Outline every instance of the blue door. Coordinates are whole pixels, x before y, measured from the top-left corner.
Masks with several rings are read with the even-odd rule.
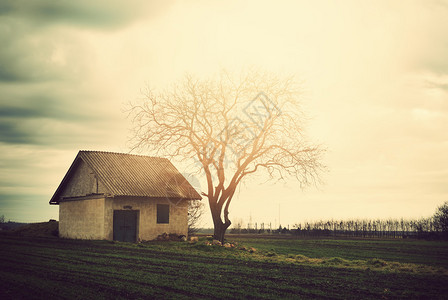
[[[128,242],[136,242],[137,236],[137,230],[138,212],[140,211],[134,210],[115,210],[113,217],[113,239],[117,241]]]

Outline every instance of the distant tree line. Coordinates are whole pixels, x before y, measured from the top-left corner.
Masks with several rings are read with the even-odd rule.
[[[415,220],[403,219],[363,219],[341,220],[324,220],[309,222],[296,223],[292,229],[280,226],[277,230],[265,229],[263,222],[258,229],[256,222],[254,227],[248,225],[247,228],[242,228],[242,222],[237,222],[236,226],[231,229],[231,233],[238,234],[289,234],[297,236],[308,236],[313,237],[326,236],[349,237],[380,238],[428,238],[432,239],[443,238],[448,238],[448,202],[437,208],[436,213],[432,217]]]
[[[429,238],[437,236],[438,231],[433,218],[424,218],[417,220],[394,219],[382,220],[378,219],[374,220],[365,219],[359,220],[339,220],[322,221],[299,223],[294,226],[296,228],[290,232],[295,235],[308,236],[326,236],[359,237],[374,238],[372,237],[383,238]]]
[[[431,234],[438,232],[434,222],[430,217],[426,219],[414,220],[397,219],[381,220],[356,219],[358,220],[323,220],[308,222],[296,223],[291,229],[281,226],[277,229],[265,229],[263,223],[259,226],[243,228],[239,227],[232,228],[230,233],[239,234],[290,234],[300,236],[311,236],[315,237],[324,236],[353,237],[370,237],[389,238],[426,237]]]

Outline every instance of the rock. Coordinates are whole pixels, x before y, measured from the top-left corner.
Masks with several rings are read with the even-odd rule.
[[[249,253],[253,253],[257,251],[257,249],[256,249],[252,247],[248,249]]]
[[[169,237],[168,233],[164,232],[164,233],[158,236],[157,235],[157,240],[160,241],[166,241],[170,239],[170,235]]]
[[[199,240],[200,239],[196,236],[193,236],[189,238],[191,242],[198,242]]]
[[[167,240],[174,241],[178,241],[180,239],[179,235],[178,235],[175,233],[170,233]]]
[[[230,243],[225,243],[223,246],[226,248],[231,248],[232,247]]]
[[[186,236],[183,236],[179,239],[183,242],[187,241],[187,240]]]
[[[218,240],[213,240],[212,244],[215,245],[221,246],[222,245],[220,241]]]

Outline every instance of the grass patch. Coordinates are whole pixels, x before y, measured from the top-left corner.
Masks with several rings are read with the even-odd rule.
[[[351,264],[351,262],[347,260],[338,257],[334,257],[332,258],[324,259],[323,258],[322,263],[326,264],[337,265],[346,266],[350,266]]]
[[[448,241],[442,241],[407,240],[399,239],[386,240],[374,239],[369,240],[365,239],[297,239],[290,236],[283,238],[271,238],[267,237],[257,238],[241,238],[241,236],[234,237],[228,235],[229,239],[239,242],[266,252],[275,249],[275,252],[280,255],[302,255],[312,258],[323,258],[338,257],[348,260],[366,260],[374,258],[381,259],[385,261],[394,262],[430,265],[437,267],[443,267],[448,269]]]
[[[366,263],[375,267],[379,267],[378,268],[387,266],[388,264],[387,262],[381,259],[375,258],[371,259],[368,259]],[[400,265],[399,263],[395,263],[395,265]]]

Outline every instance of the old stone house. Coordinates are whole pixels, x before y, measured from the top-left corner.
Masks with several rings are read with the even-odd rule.
[[[59,205],[59,237],[79,239],[96,239],[113,240],[134,242],[140,240],[151,240],[163,233],[172,233],[180,235],[187,235],[188,201],[202,198],[168,159],[128,154],[94,151],[79,151],[76,157],[50,201],[51,205]]]

